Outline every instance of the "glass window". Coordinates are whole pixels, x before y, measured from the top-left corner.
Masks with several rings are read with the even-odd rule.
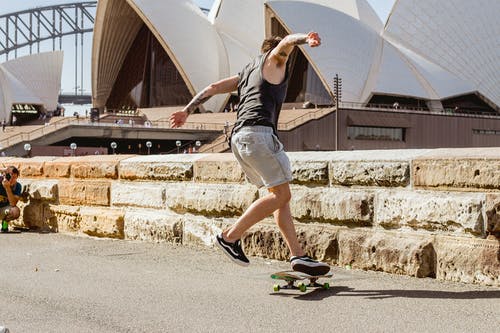
[[[374,127],[356,126],[348,126],[348,139],[353,140],[375,140],[398,141],[405,141],[405,128]]]

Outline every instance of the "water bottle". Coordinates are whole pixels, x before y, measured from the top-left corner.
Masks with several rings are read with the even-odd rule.
[[[2,220],[1,232],[7,232],[8,230],[8,222],[6,220]],[[1,329],[0,332],[1,333],[2,333]]]

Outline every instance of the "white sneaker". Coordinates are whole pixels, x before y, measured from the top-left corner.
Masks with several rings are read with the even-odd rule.
[[[330,270],[330,266],[325,263],[313,260],[310,256],[292,256],[290,260],[291,264],[292,270],[305,273],[311,275],[323,275],[327,274]]]

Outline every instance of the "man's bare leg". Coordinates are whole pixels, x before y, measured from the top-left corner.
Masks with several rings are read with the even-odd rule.
[[[275,221],[279,228],[290,250],[292,256],[303,256],[304,252],[302,248],[299,243],[293,220],[290,209],[289,203],[286,203],[285,205],[274,212],[274,217]]]
[[[269,194],[264,197],[260,198],[254,202],[252,204],[237,221],[234,225],[223,231],[222,235],[225,241],[229,242],[233,242],[241,238],[244,232],[254,225],[274,212],[284,206],[287,205],[291,197],[289,183],[278,185],[269,189]]]

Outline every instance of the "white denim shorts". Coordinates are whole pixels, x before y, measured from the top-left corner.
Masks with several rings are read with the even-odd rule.
[[[289,160],[283,148],[283,144],[279,140],[273,132],[272,127],[262,126],[245,126],[232,135],[231,142],[231,147],[232,151],[250,182],[259,187],[265,186],[269,188],[289,182],[293,179]]]

